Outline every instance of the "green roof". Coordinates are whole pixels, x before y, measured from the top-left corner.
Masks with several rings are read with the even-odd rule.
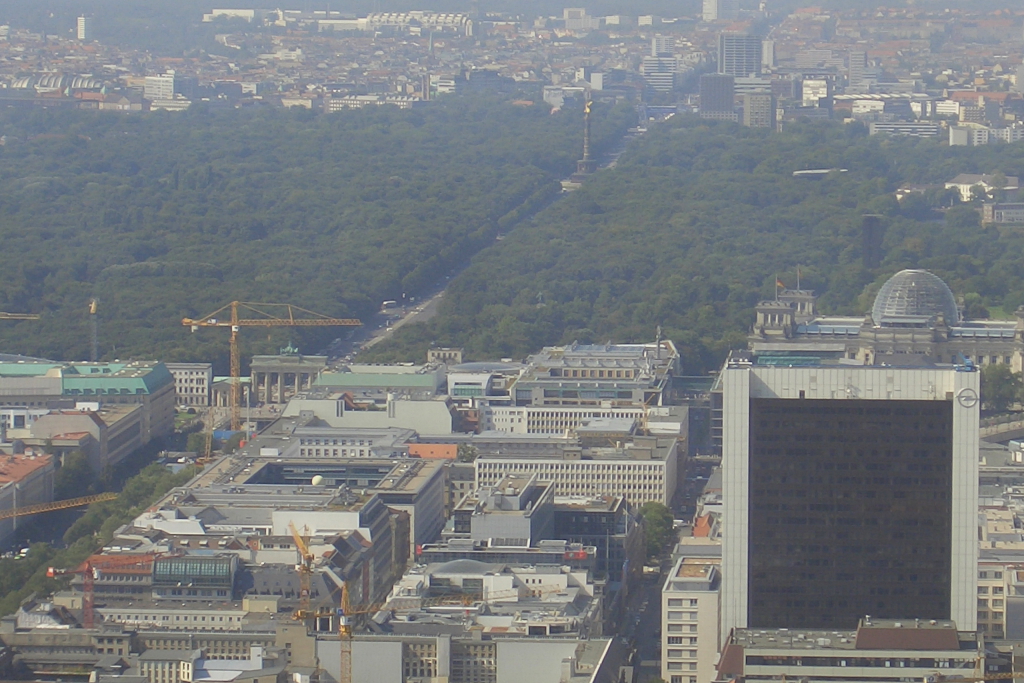
[[[53,369],[61,370],[62,394],[75,396],[121,394],[151,394],[175,381],[163,362],[145,361],[141,362],[87,363],[59,363],[47,362],[25,363],[0,363],[0,377],[41,377]]]
[[[60,368],[64,364],[51,362],[0,362],[0,377],[20,377],[43,376],[50,370],[54,368]]]

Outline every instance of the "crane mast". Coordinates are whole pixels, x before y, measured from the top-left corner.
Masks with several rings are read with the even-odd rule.
[[[240,407],[241,403],[239,333],[242,327],[262,327],[359,326],[363,323],[357,319],[347,319],[333,318],[290,304],[272,303],[252,303],[233,301],[210,314],[198,319],[182,318],[182,326],[190,327],[193,333],[204,327],[230,328],[230,357],[231,379],[230,404],[231,410],[231,429],[237,431],[240,427]],[[240,317],[240,310],[253,317],[247,318]],[[220,319],[226,315],[228,320]]]
[[[289,528],[299,554],[300,562],[298,567],[300,582],[300,601],[298,609],[293,614],[294,619],[304,621],[311,616],[310,606],[311,588],[311,581],[313,570],[314,557],[305,540],[298,532],[294,524],[290,522]]]

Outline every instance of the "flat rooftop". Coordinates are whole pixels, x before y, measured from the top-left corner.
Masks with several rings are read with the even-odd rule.
[[[607,495],[590,497],[584,496],[554,496],[554,504],[557,509],[570,509],[577,510],[581,512],[613,512],[621,506],[625,496],[612,496]]]
[[[949,620],[886,620],[872,619],[869,624],[862,620],[858,630],[753,629],[738,629],[734,631],[733,642],[748,651],[756,649],[771,650],[783,649],[809,651],[826,651],[830,650],[859,651],[911,650],[920,651],[956,651],[977,649],[977,635],[972,632],[958,632],[955,623]]]
[[[6,484],[21,481],[36,471],[52,465],[52,456],[48,455],[29,456],[21,455],[11,455],[9,456],[0,456],[0,484]]]
[[[239,485],[213,486],[205,488],[181,488],[170,491],[160,503],[161,507],[190,507],[213,506],[300,510],[331,510],[356,511],[362,508],[375,494],[371,492],[364,494],[351,488],[341,495],[335,487],[282,485],[276,484],[243,484]]]
[[[707,578],[711,568],[719,566],[721,562],[720,558],[684,558],[677,566],[674,574],[674,578]]]

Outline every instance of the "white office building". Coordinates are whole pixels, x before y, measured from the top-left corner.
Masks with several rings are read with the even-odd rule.
[[[553,483],[555,496],[624,496],[635,508],[652,501],[669,505],[675,492],[680,445],[686,443],[674,437],[634,437],[631,442],[620,447],[581,449],[565,449],[560,456],[544,455],[482,455],[476,459],[476,488],[493,487],[508,474],[531,476],[537,474],[538,481]]]
[[[93,40],[93,21],[92,17],[82,15],[77,18],[77,40],[85,42]]]
[[[144,97],[150,101],[157,100],[173,100],[175,91],[175,75],[172,71],[167,73],[159,75],[147,76],[144,83]]]

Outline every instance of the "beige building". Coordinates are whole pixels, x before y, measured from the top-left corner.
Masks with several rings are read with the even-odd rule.
[[[663,587],[662,595],[661,678],[667,683],[708,683],[716,678],[715,666],[719,650],[719,604],[721,579],[720,570],[721,558],[681,557],[674,565]]]
[[[147,412],[144,405],[138,404],[105,405],[98,410],[68,410],[54,411],[36,420],[31,429],[32,438],[26,440],[27,444],[42,446],[52,442],[82,435],[90,436],[92,449],[84,451],[94,472],[100,473],[115,465],[137,449],[148,443],[146,423]]]
[[[136,641],[144,650],[169,651],[180,653],[189,653],[201,649],[207,659],[246,659],[250,654],[251,648],[255,646],[266,648],[275,646],[277,638],[276,633],[271,622],[267,631],[258,631],[250,630],[229,632],[188,630],[184,631],[161,630],[139,631],[136,635]]]
[[[1015,563],[1009,564],[995,560],[983,559],[979,561],[978,573],[977,604],[978,630],[994,640],[1007,637],[1007,605],[1012,595],[1024,595],[1024,573],[1018,568],[1021,564]]]

